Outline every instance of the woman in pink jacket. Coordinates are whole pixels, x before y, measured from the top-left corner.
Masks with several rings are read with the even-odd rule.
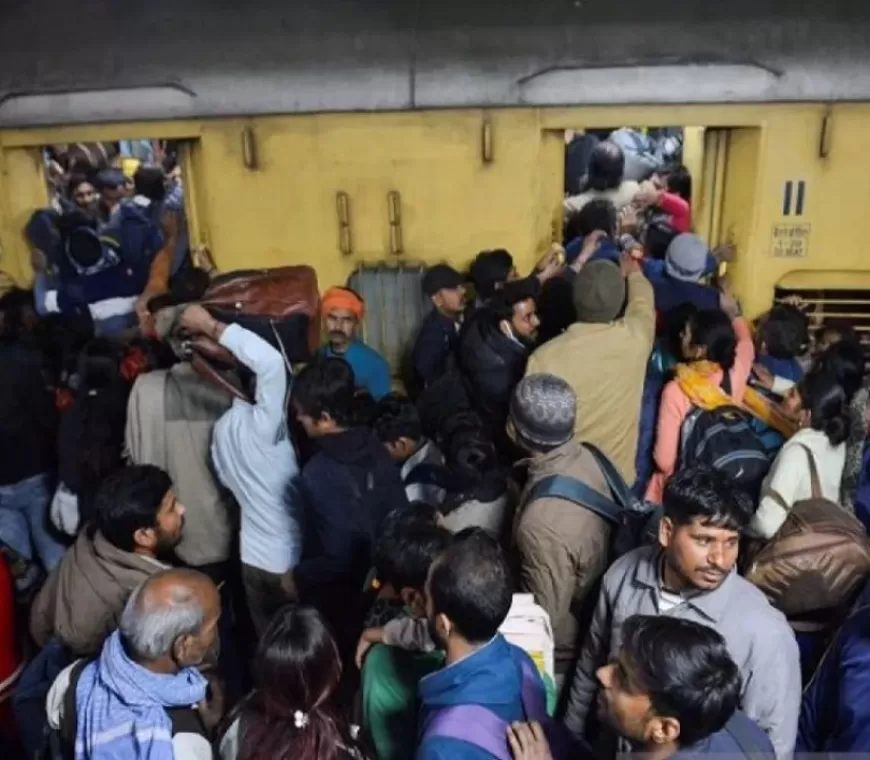
[[[688,369],[666,385],[661,398],[653,457],[656,470],[646,491],[647,500],[661,504],[665,484],[679,464],[680,435],[683,422],[708,388],[722,388],[738,405],[742,402],[754,361],[755,351],[749,327],[733,297],[723,293],[721,297],[721,310],[701,310],[690,318],[681,336],[683,357]],[[723,382],[727,371],[729,382]]]
[[[691,178],[685,167],[680,167],[665,175],[656,174],[652,179],[642,183],[633,201],[644,208],[655,207],[670,217],[671,225],[677,233],[687,233],[692,231],[691,188]]]

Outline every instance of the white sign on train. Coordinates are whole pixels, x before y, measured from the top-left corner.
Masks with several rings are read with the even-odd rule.
[[[772,229],[770,255],[775,258],[806,258],[808,254],[811,226],[807,224],[775,224]]]

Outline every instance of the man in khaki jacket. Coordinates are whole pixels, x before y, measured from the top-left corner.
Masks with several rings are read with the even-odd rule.
[[[548,373],[564,379],[574,391],[579,412],[575,426],[575,435],[581,441],[593,443],[611,459],[629,485],[635,481],[635,465],[642,394],[645,372],[655,335],[654,290],[641,272],[639,261],[624,255],[620,268],[608,260],[594,260],[582,266],[574,281],[574,301],[578,321],[565,332],[539,348],[528,360],[526,375]]]
[[[610,527],[600,516],[576,503],[553,496],[534,497],[532,491],[547,476],[565,476],[581,482],[605,496],[610,496],[606,480],[592,454],[574,435],[576,404],[574,393],[565,381],[552,375],[529,375],[518,384],[510,406],[509,430],[515,442],[532,454],[527,485],[517,514],[514,537],[520,563],[520,586],[522,591],[530,592],[549,615],[554,634],[556,678],[558,686],[574,664],[581,642],[578,638],[588,625],[592,611],[590,594],[607,568]]]

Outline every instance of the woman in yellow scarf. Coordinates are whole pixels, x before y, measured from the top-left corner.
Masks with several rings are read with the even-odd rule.
[[[738,406],[758,417],[788,437],[794,430],[791,422],[768,401],[747,386],[755,356],[755,351],[749,325],[741,315],[736,302],[730,295],[722,294],[722,311],[708,310],[698,312],[690,318],[682,334],[682,351],[686,362],[677,367],[676,377],[665,386],[662,396],[653,455],[656,471],[647,489],[646,499],[660,504],[666,482],[679,464],[680,433],[684,420],[694,407],[710,410],[726,405]]]
[[[684,394],[689,398],[693,406],[709,411],[725,406],[737,406],[777,431],[787,440],[797,431],[797,422],[785,413],[781,407],[751,387],[747,385],[741,402],[737,401],[720,387],[711,384],[710,377],[714,370],[710,362],[703,361],[677,365],[675,372],[676,380]]]

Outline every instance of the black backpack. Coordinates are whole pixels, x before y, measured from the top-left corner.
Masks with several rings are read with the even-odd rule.
[[[607,498],[585,483],[569,476],[555,475],[545,477],[533,485],[524,499],[525,504],[544,497],[558,498],[572,502],[597,514],[612,526],[611,556],[614,560],[637,547],[653,543],[657,535],[658,523],[661,517],[661,509],[651,507],[639,501],[633,494],[616,468],[602,451],[591,444],[583,443],[584,447],[593,455],[610,489],[611,497]]]
[[[763,443],[753,429],[749,414],[735,406],[725,406],[709,411],[695,408],[686,418],[681,429],[681,447],[680,468],[700,464],[707,465],[726,474],[735,484],[755,499],[759,496],[762,483],[769,470],[771,462]]]

